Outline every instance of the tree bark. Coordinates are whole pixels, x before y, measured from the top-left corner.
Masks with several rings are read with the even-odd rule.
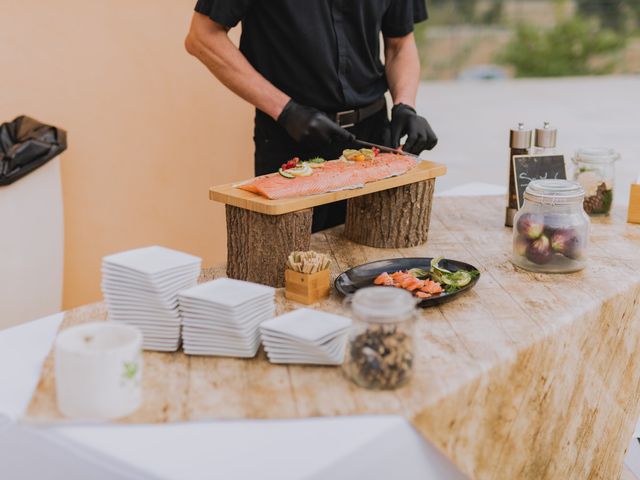
[[[358,197],[348,199],[345,227],[345,235],[349,240],[364,245],[381,248],[403,248],[417,246],[427,241],[435,179],[411,184]]]
[[[267,215],[232,206],[226,204],[227,234],[227,276],[231,278],[254,282],[276,287],[284,287],[284,273],[287,256],[293,251],[298,250],[308,250],[310,246],[312,219],[312,208],[281,215]]]

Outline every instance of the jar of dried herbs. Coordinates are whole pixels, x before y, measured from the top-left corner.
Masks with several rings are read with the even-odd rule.
[[[574,175],[574,180],[581,184],[585,191],[584,208],[587,214],[594,216],[609,215],[613,201],[613,195],[615,171],[614,163],[620,158],[619,154],[610,148],[583,148],[576,151],[572,160],[575,166]]]
[[[416,300],[411,294],[404,290],[387,287],[369,287],[357,291],[349,300],[354,318],[343,368],[347,376],[359,386],[370,389],[396,389],[411,379],[415,357],[414,340],[414,326],[416,315]]]

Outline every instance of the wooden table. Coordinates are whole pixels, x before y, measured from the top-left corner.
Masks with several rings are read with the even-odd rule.
[[[616,210],[611,219],[594,220],[589,268],[572,275],[544,275],[519,271],[510,264],[511,231],[503,227],[504,198],[436,198],[428,245],[398,250],[376,249],[345,241],[340,228],[312,236],[312,248],[334,256],[333,274],[363,262],[389,257],[443,255],[476,264],[483,274],[476,288],[455,302],[424,311],[418,325],[418,347],[412,383],[393,392],[374,392],[357,388],[343,377],[339,368],[270,365],[262,352],[253,360],[185,356],[181,354],[145,353],[145,400],[143,408],[125,422],[161,422],[209,418],[281,418],[386,413],[402,415],[473,479],[617,479],[620,475],[624,454],[640,411],[640,359],[636,354],[640,340],[640,226],[624,223],[625,212]],[[56,417],[53,389],[52,359],[46,360],[43,377],[26,416],[33,421]],[[103,306],[95,305],[68,312],[64,326],[106,317]],[[341,312],[341,299],[335,295],[315,308]],[[299,307],[285,301],[279,293],[279,312]],[[222,266],[210,274],[225,272]]]

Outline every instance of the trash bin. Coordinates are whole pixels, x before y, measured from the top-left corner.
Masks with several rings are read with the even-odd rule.
[[[59,154],[66,149],[66,134],[63,130],[43,124],[29,117],[21,116],[11,122],[0,125],[0,329],[60,311],[62,303],[63,262],[64,254],[63,208]]]

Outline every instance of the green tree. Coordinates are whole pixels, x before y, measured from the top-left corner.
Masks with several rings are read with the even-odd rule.
[[[522,24],[517,27],[514,39],[507,45],[499,60],[514,67],[518,77],[546,77],[601,74],[609,73],[615,64],[611,61],[595,66],[594,61],[597,57],[618,52],[625,46],[626,41],[624,37],[609,30],[603,30],[594,22],[577,17],[560,23],[552,29],[544,30],[528,25]]]
[[[617,31],[624,30],[629,26],[630,20],[635,23],[636,29],[640,20],[640,0],[576,0],[579,14],[585,16],[597,18],[600,22],[602,27],[612,29]]]

